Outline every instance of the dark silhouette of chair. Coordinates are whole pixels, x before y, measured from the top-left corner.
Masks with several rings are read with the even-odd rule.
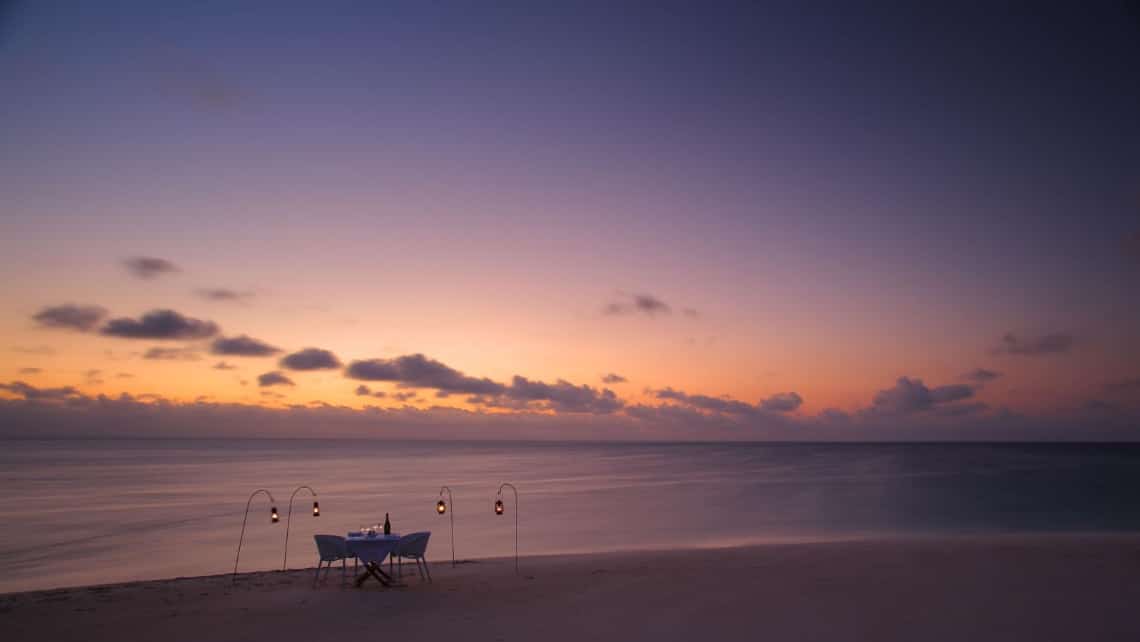
[[[432,581],[425,555],[431,532],[417,532],[401,537],[390,557],[396,559],[399,565],[399,576],[402,576],[402,563],[404,559],[410,559],[415,561],[422,580]]]
[[[319,559],[314,580],[314,588],[321,577],[322,564],[325,564],[325,579],[332,563],[336,561],[342,561],[342,584],[344,580],[347,566],[346,562],[350,557],[354,559],[354,574],[357,567],[357,560],[348,550],[345,538],[334,535],[321,534],[314,536],[319,555]]]

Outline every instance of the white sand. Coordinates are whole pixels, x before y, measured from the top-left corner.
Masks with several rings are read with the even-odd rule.
[[[360,590],[340,584],[339,570],[331,573],[327,584],[311,590],[311,571],[245,573],[234,586],[225,575],[0,596],[0,639],[9,642],[24,640],[272,640],[306,642],[317,640],[624,640],[830,640],[956,640],[1140,640],[1140,536],[1014,536],[915,539],[779,545],[730,549],[522,558],[523,575],[514,575],[513,560],[478,561],[452,568],[448,562],[431,564],[436,582],[426,585],[406,574],[406,588],[382,589],[375,582]]]

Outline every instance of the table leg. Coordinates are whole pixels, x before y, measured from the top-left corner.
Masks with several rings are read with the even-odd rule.
[[[393,585],[392,578],[383,571],[380,565],[374,562],[368,562],[364,565],[365,571],[355,581],[355,586],[359,588],[370,577],[374,578],[384,586],[389,587]]]

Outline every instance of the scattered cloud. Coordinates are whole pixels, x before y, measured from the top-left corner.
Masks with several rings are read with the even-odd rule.
[[[682,314],[689,318],[696,318],[700,316],[698,311],[695,309],[690,307],[682,308]]]
[[[215,323],[183,316],[174,310],[161,309],[148,312],[139,319],[124,317],[109,320],[100,331],[103,335],[134,339],[180,339],[184,340],[208,338],[218,333],[219,329]]]
[[[212,369],[221,370],[233,370],[237,367],[224,361],[219,361],[212,366]]]
[[[623,403],[612,391],[605,389],[599,390],[587,385],[576,385],[561,379],[553,383],[531,380],[516,375],[508,385],[485,378],[472,377],[419,353],[390,359],[374,359],[351,362],[344,373],[348,378],[366,381],[391,381],[404,388],[434,389],[436,398],[446,398],[453,394],[469,394],[468,403],[494,408],[526,409],[576,413],[585,412],[602,414],[614,412],[622,407]]]
[[[418,394],[414,392],[408,391],[403,392],[396,392],[391,395],[393,399],[401,402],[405,402],[414,400],[418,398]]]
[[[673,401],[704,411],[725,415],[742,416],[753,416],[764,413],[788,413],[796,411],[803,403],[803,397],[795,392],[785,392],[775,394],[755,405],[722,396],[717,397],[700,394],[691,394],[668,387],[652,392],[657,399]]]
[[[1011,332],[1005,334],[1002,338],[1002,344],[993,350],[993,354],[999,354],[1023,356],[1034,356],[1065,353],[1069,352],[1075,342],[1074,336],[1068,333],[1052,333],[1034,337],[1021,338]]]
[[[984,384],[997,379],[1002,376],[1002,373],[982,368],[977,368],[963,375],[963,379],[980,384]]]
[[[613,384],[626,383],[628,380],[624,377],[620,375],[614,373],[610,373],[602,377],[602,382],[608,384]]]
[[[317,348],[306,348],[297,352],[287,355],[280,360],[280,367],[292,370],[305,371],[340,368],[342,365],[338,358],[330,351]]]
[[[925,385],[921,379],[903,376],[898,379],[894,387],[880,391],[874,395],[870,411],[874,413],[902,415],[928,411],[944,405],[970,398],[974,395],[974,388],[964,384],[954,384],[930,388]]]
[[[576,385],[561,379],[552,384],[539,381],[532,381],[524,377],[516,375],[503,395],[507,399],[525,404],[537,403],[541,409],[559,412],[605,414],[617,411],[624,405],[611,390],[605,389],[599,390],[587,385]]]
[[[0,382],[0,389],[8,392],[27,400],[62,400],[79,394],[78,390],[71,386],[51,388],[38,388],[22,381],[16,381],[4,384]]]
[[[375,359],[355,361],[350,363],[345,372],[346,376],[352,379],[367,381],[389,381],[416,388],[430,388],[447,392],[478,395],[499,395],[506,391],[506,386],[486,378],[470,377],[440,362],[426,357],[418,353],[390,359]]]
[[[902,415],[827,410],[813,417],[767,412],[737,415],[708,412],[685,404],[633,405],[611,414],[547,412],[540,404],[509,413],[477,406],[473,409],[405,404],[359,408],[323,403],[291,404],[276,390],[263,388],[259,404],[217,402],[203,398],[187,403],[149,394],[88,395],[71,388],[38,388],[23,382],[0,383],[0,437],[300,437],[311,436],[314,425],[327,437],[447,438],[564,439],[568,435],[589,440],[695,440],[744,439],[849,441],[854,440],[925,440],[952,441],[985,439],[1115,441],[1136,440],[1137,408],[1098,400],[1047,416],[1026,416],[1004,409],[984,413],[985,406],[968,400],[935,404],[931,411]],[[416,397],[412,390],[389,395],[400,403]]]
[[[162,347],[152,347],[145,352],[142,358],[148,360],[189,361],[195,361],[202,358],[198,351],[190,347],[178,347],[174,348]]]
[[[121,379],[127,379],[134,378],[134,375],[132,373],[124,372],[120,372],[115,375],[116,378]]]
[[[373,391],[367,385],[361,384],[354,391],[357,396],[370,396],[378,398],[383,398],[387,396],[387,393],[383,391]]]
[[[295,385],[293,381],[279,371],[269,371],[258,376],[258,385],[261,387],[265,387],[277,385],[284,385],[291,386]]]
[[[18,372],[20,374],[38,374],[42,373],[42,369],[37,367],[25,367],[19,369]]]
[[[215,355],[260,357],[273,355],[281,352],[281,349],[243,334],[233,337],[218,337],[211,344],[210,352]]]
[[[655,396],[659,399],[675,401],[704,410],[723,414],[746,415],[756,413],[756,406],[740,401],[722,397],[715,397],[699,394],[688,394],[682,391],[675,390],[669,387],[655,391]]]
[[[795,392],[786,392],[784,393],[777,393],[766,399],[761,401],[759,405],[760,409],[766,411],[784,413],[796,411],[802,404],[803,400],[801,396]]]
[[[631,295],[621,294],[618,299],[607,303],[603,308],[603,314],[610,316],[621,316],[638,314],[651,317],[655,317],[659,315],[668,315],[672,313],[672,308],[662,300],[650,294],[635,294]]]
[[[49,328],[68,329],[84,332],[93,329],[107,314],[107,310],[99,306],[93,305],[63,304],[43,308],[31,318],[42,327]]]
[[[169,261],[161,258],[144,256],[135,256],[124,260],[123,263],[127,270],[134,276],[141,279],[152,279],[162,275],[179,272],[179,268]]]
[[[102,376],[102,370],[98,369],[90,369],[84,372],[84,376],[86,377],[86,383],[89,385],[99,385],[104,383]]]
[[[224,288],[203,288],[195,291],[198,296],[209,301],[222,302],[230,302],[239,303],[248,301],[253,298],[254,293],[249,291],[240,291]]]

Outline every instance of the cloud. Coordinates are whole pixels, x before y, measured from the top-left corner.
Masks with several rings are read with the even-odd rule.
[[[274,386],[275,385],[284,385],[291,386],[295,385],[293,381],[279,371],[269,371],[258,376],[258,385],[262,387]]]
[[[1034,337],[1020,338],[1011,332],[1005,334],[1002,338],[1002,345],[992,351],[995,354],[999,354],[1023,356],[1033,356],[1066,353],[1074,346],[1075,338],[1069,333],[1053,333]]]
[[[297,352],[287,355],[280,360],[280,366],[287,369],[305,371],[340,368],[342,364],[332,352],[317,348],[306,348]]]
[[[602,382],[608,384],[613,384],[624,383],[628,381],[625,377],[614,373],[610,373],[602,377]]]
[[[469,403],[490,407],[519,409],[526,408],[575,413],[585,412],[602,414],[614,412],[623,406],[623,402],[609,389],[599,390],[587,385],[576,385],[561,379],[552,384],[515,376],[509,386],[486,378],[471,377],[438,361],[417,353],[390,359],[374,359],[351,362],[344,372],[348,378],[367,381],[391,381],[402,387],[435,389],[437,398],[446,398],[452,394],[467,394]]]
[[[577,386],[560,378],[553,385],[540,381],[534,381],[516,375],[503,395],[508,399],[528,404],[539,403],[541,408],[558,412],[605,414],[617,411],[624,405],[613,392],[607,389],[598,390],[588,385]]]
[[[391,396],[398,401],[405,402],[416,399],[418,396],[418,394],[414,392],[394,392]]]
[[[140,339],[181,339],[186,340],[208,338],[218,333],[219,329],[215,323],[183,316],[175,311],[167,309],[149,311],[138,320],[127,317],[112,319],[106,323],[100,332],[105,335],[123,338]]]
[[[224,361],[219,361],[212,366],[212,369],[221,370],[233,370],[237,367]]]
[[[210,301],[221,302],[234,302],[238,303],[247,301],[255,296],[253,292],[245,292],[224,288],[205,288],[196,290],[196,294],[200,297]]]
[[[102,376],[102,370],[98,369],[90,369],[84,372],[86,379],[86,383],[89,385],[99,385],[104,383]]]
[[[619,316],[637,314],[653,317],[660,315],[668,315],[672,313],[672,307],[655,296],[647,294],[636,294],[632,295],[621,295],[620,299],[606,304],[603,308],[603,314],[610,316]]]
[[[136,277],[142,279],[152,279],[162,275],[179,272],[179,268],[169,261],[157,257],[137,256],[123,260],[124,265],[131,274]]]
[[[801,406],[803,401],[802,397],[797,392],[786,392],[784,393],[778,393],[760,402],[759,406],[761,410],[783,413],[793,412]]]
[[[148,360],[194,361],[201,359],[200,355],[195,349],[188,347],[173,348],[159,347],[152,347],[145,352],[142,358]]]
[[[725,397],[716,397],[699,394],[690,394],[667,387],[654,392],[656,398],[675,401],[706,411],[722,414],[741,416],[751,416],[763,413],[788,413],[793,412],[801,406],[803,402],[802,396],[795,392],[785,392],[775,394],[755,405]]]
[[[243,334],[233,337],[218,337],[211,344],[210,352],[215,355],[238,356],[249,356],[254,357],[267,356],[279,353],[281,349]]]
[[[38,374],[42,373],[42,369],[37,367],[25,367],[19,369],[18,372],[20,374]]]
[[[704,410],[725,414],[745,415],[756,413],[757,407],[742,401],[699,394],[690,395],[682,391],[675,390],[670,387],[655,391],[656,398],[675,401]]]
[[[370,396],[378,398],[383,398],[387,396],[387,393],[383,391],[372,391],[367,385],[361,384],[354,391],[357,396]]]
[[[969,398],[974,395],[974,390],[970,385],[958,384],[929,388],[920,379],[903,376],[898,379],[894,387],[880,391],[874,395],[870,411],[876,413],[902,415],[928,411],[940,406]]]
[[[996,379],[1002,376],[1002,373],[982,368],[977,368],[963,375],[963,379],[975,382],[979,384],[987,383]]]
[[[830,411],[811,417],[762,412],[745,415],[726,415],[677,404],[627,406],[612,414],[560,413],[526,409],[512,412],[403,404],[392,408],[369,405],[362,409],[323,403],[282,405],[277,391],[263,389],[265,405],[209,401],[181,402],[154,395],[86,395],[71,388],[40,389],[19,381],[0,385],[0,437],[146,437],[150,438],[265,437],[311,437],[315,425],[326,438],[468,439],[475,438],[527,440],[692,440],[897,441],[1074,440],[1087,441],[1136,441],[1140,414],[1130,406],[1101,403],[1061,410],[1048,416],[1024,416],[1005,409],[981,413],[979,405],[966,402],[948,403],[929,412],[899,415]],[[416,393],[401,392],[400,402]]]
[[[38,388],[22,381],[16,381],[5,384],[0,382],[0,390],[5,390],[26,400],[63,400],[80,394],[75,388],[71,386],[52,388]]]
[[[682,308],[682,314],[689,318],[697,318],[700,316],[698,311],[695,309],[690,307]]]
[[[478,395],[500,395],[506,391],[506,386],[486,378],[470,377],[440,362],[426,357],[418,353],[390,359],[376,359],[352,361],[346,369],[345,374],[348,378],[366,381],[387,381],[396,382],[408,387],[423,388],[430,388],[447,392]]]
[[[134,378],[134,375],[132,373],[124,372],[120,372],[115,375],[116,378],[121,379],[127,379]]]
[[[32,317],[41,327],[88,331],[94,328],[107,314],[107,310],[99,306],[93,305],[63,304],[55,306],[49,306],[42,309]]]

